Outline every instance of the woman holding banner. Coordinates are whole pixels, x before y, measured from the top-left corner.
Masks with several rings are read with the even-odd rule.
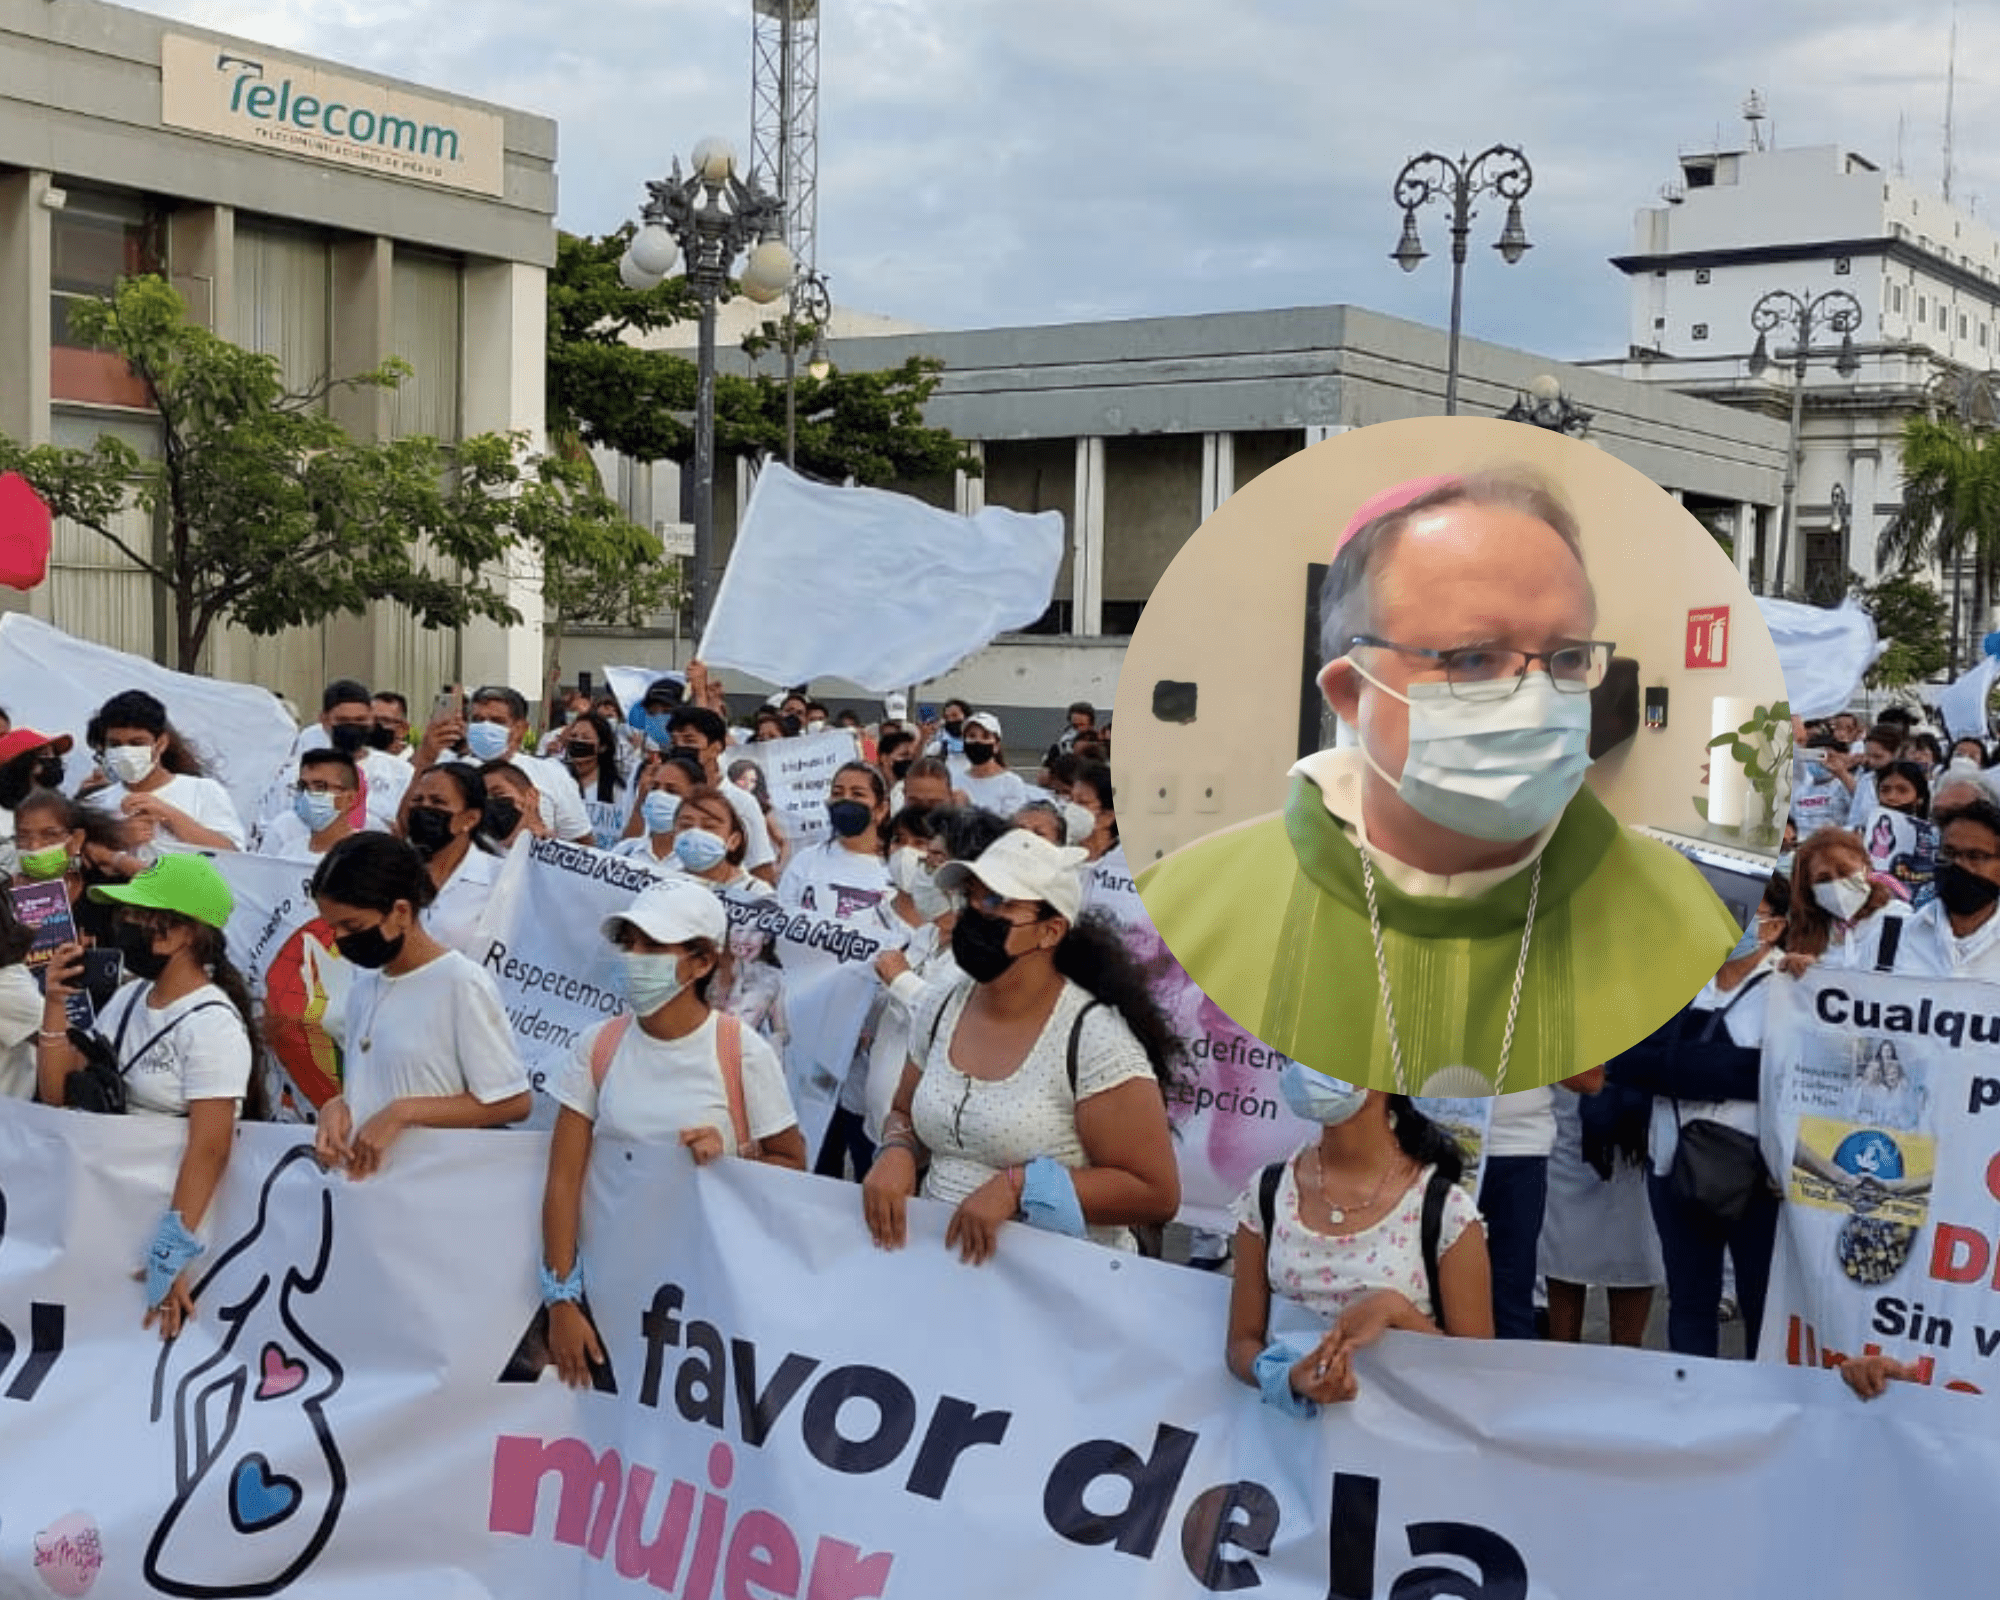
[[[690,790],[677,806],[672,825],[672,854],[679,871],[717,891],[734,890],[755,897],[769,897],[775,892],[772,886],[752,874],[744,864],[749,842],[737,811],[722,791],[705,783]]]
[[[1295,1415],[1310,1416],[1323,1404],[1351,1400],[1358,1391],[1350,1358],[1391,1328],[1490,1339],[1495,1332],[1484,1229],[1461,1180],[1463,1159],[1456,1142],[1404,1097],[1351,1085],[1294,1062],[1281,1073],[1281,1090],[1290,1110],[1322,1131],[1290,1159],[1265,1169],[1235,1203],[1235,1266],[1226,1349],[1227,1365],[1240,1380],[1259,1389],[1267,1403]],[[1315,1339],[1273,1336],[1273,1296],[1327,1328]]]
[[[532,1105],[528,1079],[496,985],[484,969],[431,936],[420,919],[435,894],[432,882],[414,848],[385,834],[362,833],[343,840],[320,862],[311,882],[312,895],[343,959],[357,969],[340,1014],[328,1014],[324,1024],[344,1052],[344,1092],[321,1107],[314,1137],[320,1162],[359,1179],[379,1170],[393,1141],[408,1127],[467,1128],[504,1125],[525,1118]]]
[[[1910,908],[1885,876],[1873,872],[1861,837],[1848,829],[1828,826],[1819,829],[1801,841],[1796,852],[1781,966],[1788,975],[1798,976],[1819,961],[1844,970],[1860,965],[1864,948],[1872,946],[1880,921],[1909,918]]]
[[[991,1258],[1000,1227],[1012,1218],[1130,1252],[1136,1248],[1133,1226],[1168,1222],[1178,1209],[1180,1188],[1163,1093],[1178,1044],[1113,926],[1101,920],[1080,921],[1082,851],[1058,848],[1023,830],[1010,830],[971,862],[955,861],[938,873],[938,887],[967,896],[952,929],[951,953],[969,982],[930,989],[912,1020],[910,1057],[863,1191],[864,1215],[877,1246],[897,1249],[906,1239],[906,1202],[923,1172],[923,1195],[955,1204],[945,1241],[970,1263]]]
[[[807,1155],[778,1057],[768,1044],[734,1017],[710,1009],[708,997],[728,931],[726,912],[711,891],[684,879],[671,879],[646,889],[624,913],[606,920],[603,933],[619,949],[632,1011],[585,1033],[557,1077],[556,1097],[562,1106],[550,1147],[543,1206],[542,1298],[549,1311],[549,1346],[562,1379],[577,1387],[590,1384],[590,1366],[604,1362],[603,1345],[582,1304],[586,1286],[581,1245],[582,1191],[597,1136],[637,1141],[677,1140],[702,1166],[727,1152],[800,1171]]]
[[[422,862],[436,894],[421,916],[424,928],[442,944],[474,957],[479,949],[478,929],[498,874],[500,857],[481,831],[486,803],[485,785],[477,770],[463,763],[445,763],[429,768],[410,785],[402,820],[403,834]]]
[[[875,959],[875,972],[886,987],[877,1013],[872,1019],[864,1113],[866,1138],[878,1142],[908,1060],[912,1014],[931,985],[952,983],[961,976],[950,952],[949,939],[955,916],[950,897],[937,885],[936,875],[948,859],[941,820],[948,814],[911,807],[899,812],[891,823],[889,869],[895,891],[889,903],[889,915],[907,931],[904,946],[885,950]]]

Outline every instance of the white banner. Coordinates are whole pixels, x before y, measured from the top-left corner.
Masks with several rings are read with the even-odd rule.
[[[1390,1336],[1357,1360],[1361,1397],[1315,1423],[1277,1414],[1221,1366],[1227,1283],[1010,1225],[991,1264],[964,1268],[942,1248],[945,1208],[916,1202],[907,1249],[883,1253],[866,1238],[855,1188],[728,1160],[698,1171],[679,1148],[598,1146],[587,1187],[582,1246],[592,1311],[610,1361],[591,1392],[559,1386],[534,1335],[544,1141],[528,1134],[406,1132],[379,1176],[357,1183],[324,1175],[285,1129],[245,1129],[213,1211],[191,1328],[171,1346],[139,1327],[139,1292],[128,1275],[170,1190],[183,1126],[167,1119],[99,1117],[0,1103],[0,1384],[0,1595],[310,1595],[316,1600],[530,1600],[666,1593],[687,1599],[1174,1599],[1255,1588],[1276,1600],[1475,1600],[1978,1594],[2000,1567],[2000,1443],[1974,1407],[1911,1387],[1864,1408],[1829,1374],[1609,1349]]]
[[[140,657],[75,638],[23,612],[0,614],[0,701],[21,724],[46,734],[71,733],[82,752],[87,721],[115,694],[134,688],[152,694],[165,705],[171,723],[189,742],[209,775],[226,785],[241,817],[254,818],[266,783],[286,759],[297,731],[269,689],[175,672]],[[69,788],[84,775],[88,753],[69,757]]]
[[[832,837],[825,806],[832,779],[841,766],[859,759],[862,751],[857,736],[847,729],[828,729],[819,733],[734,746],[723,754],[724,777],[735,774],[745,761],[761,770],[773,809],[779,811],[794,853]]]
[[[1060,513],[1026,514],[991,506],[968,519],[886,490],[818,485],[771,461],[759,472],[697,654],[712,668],[735,667],[776,685],[834,676],[881,694],[938,677],[1007,630],[1035,622],[1048,607],[1063,555],[1064,525]]]
[[[1796,1365],[1837,1365],[1841,1357],[1879,1351],[1917,1366],[1926,1385],[2000,1394],[2000,986],[1968,981],[1941,982],[1821,968],[1800,980],[1774,979],[1766,1024],[1763,1099],[1767,1164],[1786,1192],[1759,1356]]]

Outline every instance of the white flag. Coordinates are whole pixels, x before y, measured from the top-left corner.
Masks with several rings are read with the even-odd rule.
[[[710,667],[734,667],[778,684],[835,676],[880,693],[939,677],[1007,629],[1026,627],[1046,611],[1063,555],[1064,525],[1060,513],[1027,514],[991,507],[968,519],[884,490],[819,486],[773,462],[761,470],[711,612],[699,655]]]
[[[1937,706],[1951,739],[1971,738],[1983,741],[1988,738],[1987,700],[2000,667],[2000,659],[1984,654],[1971,669],[1938,695]]]
[[[1828,717],[1848,707],[1866,673],[1887,647],[1878,640],[1872,617],[1851,599],[1832,609],[1762,597],[1757,602],[1779,655],[1792,714],[1807,720]]]

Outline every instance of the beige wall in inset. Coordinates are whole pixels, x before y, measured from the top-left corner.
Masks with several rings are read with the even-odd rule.
[[[1279,809],[1296,754],[1306,653],[1307,566],[1329,560],[1334,540],[1356,507],[1380,490],[1413,477],[1520,463],[1553,481],[1578,516],[1599,608],[1598,634],[1638,661],[1640,686],[1669,689],[1669,724],[1663,732],[1644,729],[1591,766],[1587,781],[1622,821],[1694,833],[1702,827],[1695,809],[1716,697],[1783,698],[1783,681],[1774,646],[1743,580],[1704,528],[1640,473],[1597,448],[1546,430],[1489,418],[1429,418],[1378,424],[1329,439],[1258,475],[1213,514],[1176,557],[1152,595],[1126,656],[1116,708],[1115,777],[1122,837],[1134,869],[1219,828]],[[1718,605],[1729,606],[1729,665],[1722,670],[1684,667],[1688,611]],[[1154,718],[1153,689],[1163,679],[1198,684],[1197,720],[1177,726]]]

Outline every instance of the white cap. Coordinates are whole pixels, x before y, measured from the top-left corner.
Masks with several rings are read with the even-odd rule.
[[[1087,857],[1083,849],[1054,846],[1037,834],[1018,828],[1005,833],[972,862],[949,862],[937,873],[937,886],[947,891],[965,891],[974,879],[1006,899],[1043,902],[1073,923],[1081,910],[1083,888],[1079,870]]]
[[[665,879],[645,889],[625,911],[605,919],[601,926],[605,938],[614,938],[621,923],[629,923],[655,942],[668,945],[681,944],[698,937],[719,945],[726,940],[728,928],[727,915],[718,897],[703,885],[688,878]]]
[[[885,717],[891,720],[901,721],[908,716],[908,705],[907,696],[901,693],[891,693],[886,695],[883,702]]]
[[[967,721],[967,725],[985,729],[997,739],[1002,738],[1002,729],[998,718],[992,713],[983,711],[973,714]]]

